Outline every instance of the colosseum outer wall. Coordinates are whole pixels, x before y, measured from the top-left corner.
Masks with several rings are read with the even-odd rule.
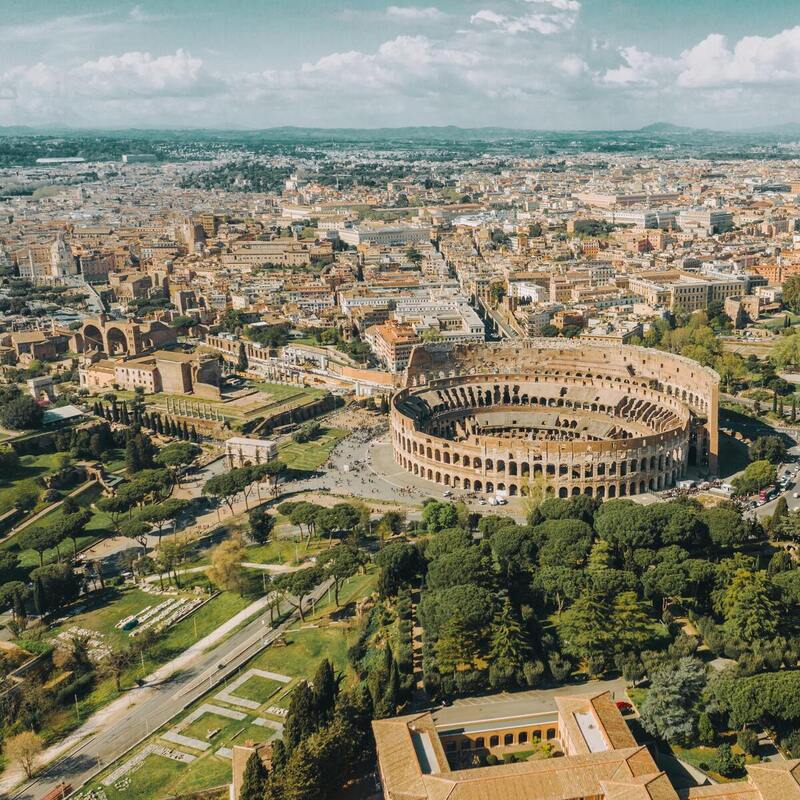
[[[527,494],[532,482],[542,481],[559,497],[584,494],[606,498],[625,496],[672,486],[685,475],[691,454],[712,473],[716,470],[718,451],[718,375],[684,357],[649,349],[544,339],[455,346],[435,343],[417,346],[412,354],[402,388],[392,400],[391,425],[395,459],[405,470],[445,486],[480,493]]]

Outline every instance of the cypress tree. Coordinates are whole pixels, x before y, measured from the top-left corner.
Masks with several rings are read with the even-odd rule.
[[[774,390],[773,392],[772,403],[772,409],[773,413],[777,413],[778,405],[778,401],[777,394]]]
[[[268,777],[268,772],[262,760],[257,751],[254,751],[250,756],[246,764],[240,795],[240,800],[263,800],[264,793]]]
[[[331,718],[335,707],[337,691],[337,683],[333,668],[330,662],[327,658],[321,661],[314,676],[313,683],[316,708],[320,719],[327,720]]]
[[[40,577],[37,576],[34,580],[33,585],[33,596],[34,606],[38,614],[41,616],[47,611],[45,590]]]
[[[790,418],[792,422],[796,422],[797,416],[797,404],[796,397],[794,394],[792,398],[791,413]]]
[[[782,397],[779,402],[779,410],[778,412],[780,417],[783,418],[784,416],[784,402]]]
[[[317,729],[319,721],[316,712],[316,704],[314,694],[307,681],[303,681],[297,685],[292,694],[288,711],[284,726],[283,739],[289,753]]]
[[[193,425],[190,432],[190,437],[192,442],[196,443],[199,441],[199,437],[197,432],[195,426]]]
[[[126,425],[130,425],[130,417],[126,402],[123,402],[120,417],[122,423]]]

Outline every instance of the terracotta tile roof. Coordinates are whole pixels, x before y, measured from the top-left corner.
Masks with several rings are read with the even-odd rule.
[[[795,759],[788,761],[772,761],[749,765],[747,769],[749,781],[755,785],[764,800],[800,800],[800,760]]]

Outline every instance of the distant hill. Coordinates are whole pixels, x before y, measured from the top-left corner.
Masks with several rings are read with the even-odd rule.
[[[671,123],[663,122],[656,122],[638,129],[640,132],[655,133],[693,133],[696,129],[689,127],[676,125]]]

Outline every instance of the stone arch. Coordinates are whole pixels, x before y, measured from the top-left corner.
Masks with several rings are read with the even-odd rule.
[[[90,351],[94,350],[99,351],[105,351],[105,346],[102,331],[96,325],[90,324],[86,324],[83,329],[84,351]]]
[[[106,352],[110,355],[118,355],[127,354],[129,350],[128,340],[124,332],[119,327],[109,327],[106,332],[107,347]]]

